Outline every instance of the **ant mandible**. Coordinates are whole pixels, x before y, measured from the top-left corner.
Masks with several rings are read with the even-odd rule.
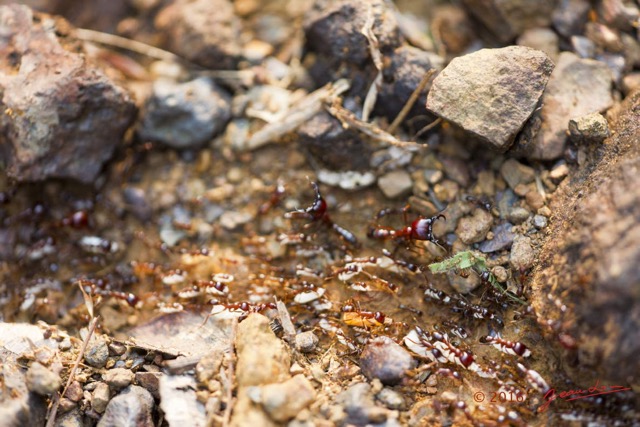
[[[384,240],[393,240],[403,238],[408,241],[416,240],[429,241],[439,246],[439,242],[434,238],[432,228],[436,220],[440,218],[446,220],[446,217],[441,213],[429,218],[420,216],[409,225],[399,229],[395,229],[391,227],[381,226],[370,226],[367,235],[370,238]],[[389,209],[386,209],[379,212],[376,218],[379,219],[393,211]],[[407,205],[402,210],[404,215],[405,223],[408,223],[406,213],[410,207]]]

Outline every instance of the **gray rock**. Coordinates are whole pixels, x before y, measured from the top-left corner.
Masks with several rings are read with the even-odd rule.
[[[593,142],[600,143],[610,136],[610,132],[608,123],[605,117],[601,114],[596,112],[577,118],[572,118],[569,122],[569,133],[571,138],[577,142]]]
[[[582,58],[593,58],[596,53],[596,47],[594,43],[586,37],[580,36],[571,36],[571,44],[575,53]]]
[[[546,216],[540,215],[535,215],[533,218],[533,224],[537,229],[541,229],[545,228],[548,224],[548,220]]]
[[[370,341],[364,348],[360,357],[360,367],[363,373],[367,378],[372,379],[376,378],[386,385],[395,385],[401,383],[406,377],[407,371],[415,368],[416,362],[409,352],[390,338],[385,336],[381,336]]]
[[[110,399],[110,390],[108,385],[104,383],[100,382],[93,391],[92,394],[91,407],[98,413],[103,413]]]
[[[413,186],[413,182],[409,173],[403,169],[392,171],[382,176],[378,180],[378,186],[385,196],[391,199],[404,196],[410,192]]]
[[[514,192],[509,188],[504,191],[498,192],[496,195],[497,206],[500,214],[500,218],[507,218],[513,209],[518,199]]]
[[[532,168],[521,163],[514,159],[509,159],[503,163],[500,169],[501,174],[511,189],[515,189],[520,184],[527,184],[531,182],[535,179],[535,170]]]
[[[91,366],[99,368],[104,367],[107,361],[109,355],[108,348],[107,344],[105,340],[101,338],[95,338],[90,342],[84,355],[84,359],[87,364]]]
[[[583,30],[588,18],[588,14],[591,9],[591,4],[589,0],[559,0],[558,4],[552,15],[552,20],[554,28],[564,37],[570,37],[574,35],[582,34]]]
[[[511,250],[509,260],[511,267],[518,271],[525,271],[534,265],[536,258],[536,253],[531,244],[531,240],[529,237],[518,235],[514,240]]]
[[[527,28],[542,27],[548,26],[550,22],[550,17],[556,2],[554,1],[520,0],[463,0],[463,3],[474,16],[483,23],[500,42],[505,43],[512,41]]]
[[[482,241],[477,249],[484,253],[493,253],[510,247],[516,235],[512,231],[513,225],[508,222],[497,225],[493,230],[494,239]],[[523,210],[526,216],[522,222],[528,218],[530,214],[526,209],[518,208]]]
[[[371,386],[366,383],[357,383],[352,385],[347,389],[336,396],[336,402],[342,405],[345,416],[343,421],[345,425],[352,424],[358,426],[363,426],[371,424],[375,424],[384,423],[388,417],[388,411],[375,405],[371,391]]]
[[[262,406],[272,419],[279,422],[285,422],[295,417],[299,412],[307,407],[315,400],[316,394],[312,384],[301,373],[282,383],[276,384],[271,384],[261,387],[262,393]]]
[[[512,46],[499,49],[485,49],[454,59],[434,80],[427,99],[427,108],[439,116],[456,124],[494,148],[504,151],[511,145],[529,117],[534,112],[553,69],[553,64],[546,54],[526,47]]]
[[[118,426],[127,427],[154,427],[152,412],[154,405],[154,400],[150,393],[142,387],[131,385],[125,389],[119,394],[110,400],[105,410],[104,414],[96,426],[101,427]]]
[[[518,38],[517,43],[519,45],[528,47],[539,50],[547,54],[551,60],[556,61],[559,51],[559,37],[554,31],[548,28],[532,28],[527,30]]]
[[[123,388],[127,386],[132,382],[134,378],[134,374],[131,370],[123,368],[115,368],[107,371],[103,376],[103,380],[111,387],[115,389],[119,389]]]
[[[313,352],[316,348],[319,340],[316,334],[312,331],[307,331],[296,335],[295,340],[295,346],[297,350],[303,353],[308,353]]]
[[[33,14],[29,7],[14,5],[0,6],[0,20],[4,39],[0,63],[0,135],[0,158],[6,165],[6,174],[19,181],[37,181],[52,178],[69,178],[91,184],[99,174],[104,163],[109,160],[135,116],[135,105],[127,91],[114,83],[101,70],[89,63],[81,53],[81,46],[75,42],[68,23],[46,15]]]
[[[376,398],[389,409],[395,410],[399,410],[405,408],[406,404],[405,400],[402,394],[390,388],[386,387],[376,394]]]
[[[484,240],[493,223],[493,215],[482,208],[476,208],[471,217],[464,217],[459,220],[456,230],[456,233],[462,242],[468,245]]]
[[[177,376],[163,375],[160,380],[160,406],[170,427],[179,427],[187,425],[195,427],[202,427],[206,426],[206,419],[205,408],[203,404],[197,400],[196,389],[196,382],[193,376]],[[143,389],[146,393],[150,393],[147,390]]]
[[[60,388],[62,380],[59,375],[37,362],[33,362],[27,371],[26,376],[26,383],[29,390],[38,394],[45,396],[54,392]]]
[[[241,21],[234,13],[233,4],[227,0],[177,0],[172,2],[159,13],[155,21],[158,28],[167,34],[167,44],[170,50],[187,59],[206,68],[215,69],[235,69],[241,52],[240,42]]]
[[[188,82],[180,84],[166,80],[160,80],[155,83],[152,96],[148,99],[143,110],[139,133],[141,138],[160,142],[173,148],[193,148],[198,147],[207,142],[223,130],[231,116],[229,96],[207,78],[199,78]]]
[[[564,151],[568,123],[570,119],[591,113],[604,111],[614,104],[611,90],[612,82],[612,74],[606,65],[598,61],[587,59],[582,59],[570,52],[561,52],[557,65],[551,76],[543,97],[541,115],[543,122],[543,126],[534,141],[533,151],[529,157],[536,159],[549,160],[559,157]]]
[[[333,59],[357,65],[362,65],[370,58],[369,43],[361,31],[367,21],[369,11],[373,11],[373,18],[374,22],[372,30],[377,38],[381,52],[390,52],[401,44],[400,34],[394,13],[382,0],[363,2],[356,0],[316,0],[305,16],[304,27],[308,45],[311,49]]]

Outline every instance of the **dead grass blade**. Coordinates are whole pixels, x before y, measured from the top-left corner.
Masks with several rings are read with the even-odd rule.
[[[387,130],[387,132],[393,134],[395,131],[404,120],[411,109],[427,85],[431,77],[435,74],[436,70],[432,68],[428,71],[424,75],[419,84],[414,90],[409,98],[397,116],[391,124]]]

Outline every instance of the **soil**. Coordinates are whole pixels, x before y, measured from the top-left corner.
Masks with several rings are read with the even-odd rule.
[[[361,116],[366,92],[376,75],[365,36],[344,43],[364,43],[356,53],[363,68],[325,63],[324,55],[339,55],[316,40],[306,47],[304,28],[320,38],[326,16],[305,15],[289,2],[236,1],[229,12],[245,27],[235,37],[226,26],[222,43],[234,42],[232,55],[212,64],[194,64],[205,52],[189,52],[188,61],[166,62],[106,45],[88,47],[86,53],[135,96],[141,116],[155,80],[174,74],[176,82],[208,77],[233,97],[218,134],[179,150],[140,135],[141,118],[131,127],[98,177],[90,184],[53,177],[37,182],[20,182],[0,172],[0,309],[1,381],[0,402],[10,422],[26,419],[37,425],[119,425],[287,425],[291,426],[394,425],[639,425],[638,376],[629,357],[598,357],[601,340],[613,354],[634,335],[634,324],[608,324],[596,334],[579,327],[587,302],[571,281],[570,298],[549,309],[546,295],[567,296],[550,285],[577,264],[586,290],[604,252],[577,250],[594,239],[588,218],[597,214],[603,182],[624,182],[628,170],[608,173],[629,150],[619,149],[637,136],[637,101],[619,105],[624,92],[615,87],[616,102],[606,119],[624,138],[578,144],[574,138],[556,159],[541,161],[496,152],[444,120],[415,137],[417,131],[436,117],[424,109],[424,94],[393,135],[385,133],[411,92],[402,83],[400,95],[384,87],[394,105],[376,108],[370,128],[335,112],[343,106]],[[182,22],[169,19],[182,2],[138,1],[115,8],[82,1],[82,11],[60,1],[47,12],[62,14],[75,25],[107,31],[179,51],[178,43],[153,27],[158,15],[178,28]],[[500,45],[469,7],[445,5],[438,12],[440,58],[446,63],[475,42],[494,48],[508,45],[527,28],[526,13],[500,34]],[[350,90],[319,105],[317,112],[255,149],[247,142],[259,129],[295,118],[297,100],[344,76],[353,78]],[[626,391],[582,400],[549,399],[549,391],[588,389],[592,383],[580,379],[592,366],[606,385],[623,385]],[[617,281],[614,296],[625,295],[624,311],[638,306],[637,276],[630,273]],[[411,85],[416,88],[425,69],[437,66],[434,58],[412,62]],[[589,319],[592,325],[621,307],[598,300],[598,310]],[[574,230],[573,210],[584,194],[592,196]],[[381,39],[383,55],[398,48],[400,37],[392,30],[393,40]],[[287,65],[286,76],[278,80],[269,58]],[[623,215],[629,230],[638,222],[637,207]],[[255,43],[259,29],[273,37],[273,43]],[[578,317],[557,314],[565,301]],[[21,397],[32,399],[17,410],[9,403]],[[628,251],[639,243],[632,239],[615,250]],[[429,228],[429,234],[416,233],[420,218]],[[549,329],[546,320],[560,318],[562,326]],[[463,21],[465,37],[451,34]],[[431,19],[431,14],[414,9],[415,16]],[[533,16],[536,26],[552,25]],[[632,189],[616,187],[617,197]],[[619,215],[614,202],[607,214]],[[316,78],[324,66],[332,71]],[[611,233],[623,240],[623,229]],[[423,50],[426,46],[403,35]]]

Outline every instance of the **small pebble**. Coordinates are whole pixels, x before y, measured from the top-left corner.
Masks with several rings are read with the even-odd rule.
[[[402,394],[390,388],[383,388],[376,396],[377,399],[388,408],[393,410],[397,410],[402,409],[405,405],[405,401]]]
[[[533,219],[533,225],[538,229],[542,229],[546,227],[548,223],[548,218],[542,215],[535,215]]]
[[[313,352],[316,348],[319,340],[316,334],[312,331],[308,331],[296,335],[295,340],[295,346],[297,350],[303,353],[308,353]]]
[[[548,218],[550,217],[552,213],[550,208],[548,206],[544,206],[539,209],[538,208],[537,214],[545,216]]]
[[[26,376],[26,382],[27,388],[31,391],[44,396],[48,395],[59,389],[62,381],[60,376],[38,362],[34,362],[27,371]]]
[[[262,406],[272,419],[279,422],[284,422],[293,418],[302,410],[308,406],[315,400],[316,394],[312,384],[306,379],[304,375],[297,375],[283,383],[266,385],[262,387]]]
[[[461,241],[466,244],[472,244],[484,240],[493,223],[493,217],[489,212],[479,208],[474,211],[473,216],[461,218],[458,222],[458,225],[456,229],[456,233]]]
[[[370,341],[365,347],[360,357],[360,367],[364,375],[370,379],[378,378],[384,385],[395,385],[401,383],[406,376],[407,371],[415,368],[416,363],[410,353],[390,338],[385,336],[381,336]]]
[[[515,224],[520,224],[527,220],[531,214],[531,212],[525,208],[519,207],[515,207],[509,212],[508,217],[509,221]]]
[[[87,364],[93,367],[99,368],[104,367],[107,361],[109,354],[109,350],[107,344],[105,340],[101,338],[97,338],[90,342],[84,356],[84,359]]]
[[[442,180],[443,176],[443,172],[439,170],[434,170],[428,169],[423,172],[425,180],[430,184],[435,184]]]
[[[405,195],[411,191],[413,184],[410,174],[403,170],[396,170],[381,176],[378,180],[378,185],[380,189],[386,197],[391,199]]]
[[[535,179],[535,173],[534,169],[521,163],[514,159],[507,159],[500,168],[500,173],[511,189],[515,189],[520,184],[527,184],[531,182]]]
[[[356,383],[340,393],[336,398],[336,402],[341,404],[347,416],[343,423],[348,424],[359,425],[382,424],[388,419],[388,410],[376,406],[371,395],[371,386],[366,383]]]
[[[129,385],[133,381],[134,377],[134,373],[128,369],[122,368],[114,368],[106,372],[103,377],[104,381],[110,386],[117,389],[123,388]]]
[[[110,397],[110,391],[109,386],[105,383],[99,382],[96,387],[92,394],[92,398],[91,403],[92,407],[95,411],[99,413],[103,413],[109,401]]]
[[[74,402],[78,402],[82,399],[83,395],[83,389],[81,385],[78,381],[73,381],[69,386],[66,391],[64,395],[64,397],[68,398]]]
[[[517,271],[524,271],[532,267],[535,262],[536,254],[531,244],[531,239],[525,236],[519,235],[514,240],[510,254],[510,258],[509,260],[512,267]]]
[[[60,416],[56,418],[55,427],[84,427],[85,425],[83,418],[83,412],[79,409],[75,409],[67,411],[63,411],[62,408],[63,405],[61,403],[59,412]]]
[[[492,268],[491,272],[499,283],[504,283],[507,281],[508,277],[508,273],[506,269],[504,267],[500,266],[496,266]]]
[[[119,356],[124,355],[127,349],[126,345],[122,343],[114,341],[115,342],[111,342],[108,346],[109,352],[110,355],[115,356]]]
[[[136,383],[150,392],[155,398],[159,398],[159,383],[162,373],[158,372],[137,372],[135,375]]]
[[[601,142],[609,136],[610,136],[610,132],[607,120],[602,114],[597,112],[569,120],[568,128],[571,138],[577,141]]]
[[[525,199],[527,203],[527,204],[533,211],[537,211],[539,209],[544,205],[545,201],[544,197],[537,191],[530,191],[526,194]]]

